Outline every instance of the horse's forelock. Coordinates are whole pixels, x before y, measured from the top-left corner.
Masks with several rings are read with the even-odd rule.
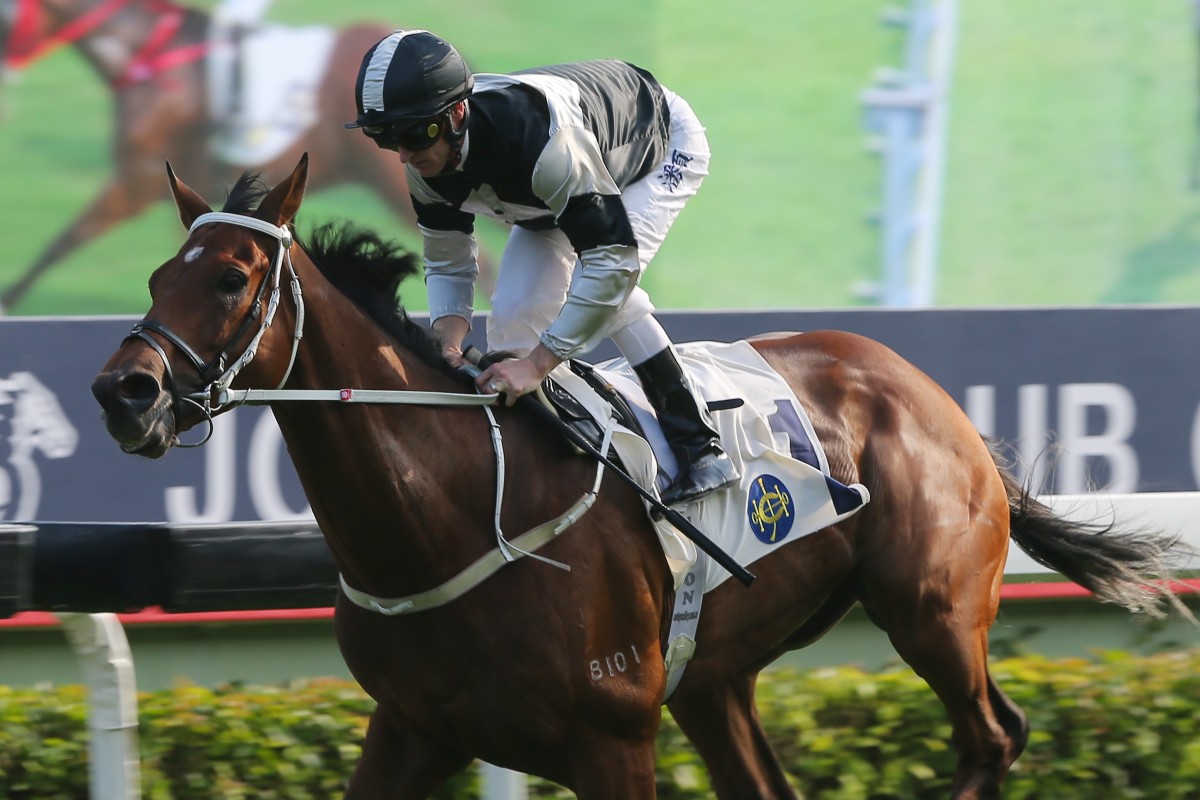
[[[245,172],[237,180],[230,191],[221,210],[228,213],[249,214],[255,211],[269,190],[258,172]]]

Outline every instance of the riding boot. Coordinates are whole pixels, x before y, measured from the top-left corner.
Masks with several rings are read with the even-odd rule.
[[[633,368],[650,403],[655,411],[666,439],[678,461],[678,476],[660,498],[667,505],[689,503],[739,480],[740,476],[733,462],[722,448],[707,407],[698,396],[691,381],[685,374],[672,347],[668,347]]]

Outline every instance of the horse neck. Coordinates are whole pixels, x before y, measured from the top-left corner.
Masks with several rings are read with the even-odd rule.
[[[356,586],[368,592],[392,596],[428,588],[431,575],[439,575],[449,565],[461,568],[463,551],[472,551],[464,537],[482,538],[479,531],[487,528],[486,513],[473,526],[469,514],[445,514],[443,526],[434,523],[430,509],[446,503],[459,503],[462,487],[495,480],[485,413],[479,408],[454,410],[426,406],[347,404],[297,401],[271,404],[313,511],[345,576]],[[454,382],[384,335],[378,326],[331,285],[304,275],[306,303],[305,328],[288,388],[352,388],[418,391],[454,391]],[[274,326],[286,331],[292,320],[276,320]]]
[[[296,361],[287,385],[292,388],[371,388],[413,391],[453,391],[461,388],[444,372],[422,361],[419,356],[384,333],[381,327],[323,276],[303,253],[294,262],[305,300],[303,336],[296,350]],[[294,330],[294,316],[288,314],[286,319],[274,322],[273,327],[290,336]],[[290,307],[289,300],[281,300],[281,308]]]

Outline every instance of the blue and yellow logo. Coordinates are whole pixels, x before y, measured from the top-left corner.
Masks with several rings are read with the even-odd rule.
[[[776,544],[785,539],[790,531],[794,522],[793,507],[794,501],[786,486],[775,475],[763,474],[754,480],[749,491],[747,507],[747,515],[751,528],[758,539],[767,544]]]

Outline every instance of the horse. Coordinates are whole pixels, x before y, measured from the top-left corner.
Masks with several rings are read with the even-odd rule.
[[[209,107],[207,60],[211,57],[208,14],[167,0],[0,0],[0,55],[10,68],[21,67],[59,45],[71,44],[112,91],[114,97],[113,172],[94,199],[54,239],[16,281],[0,293],[0,309],[14,309],[43,274],[63,258],[112,227],[134,217],[162,198],[160,171],[164,161],[193,164],[207,180],[197,187],[209,192],[224,188],[245,168],[284,173],[303,152],[313,152],[315,165],[311,178],[314,189],[349,183],[367,186],[404,224],[416,227],[403,166],[391,153],[379,149],[365,137],[347,133],[341,123],[356,116],[352,91],[362,55],[391,29],[362,22],[337,31],[315,101],[317,120],[293,144],[268,161],[232,166],[218,159],[211,146],[214,113]]]
[[[985,440],[951,397],[919,369],[879,342],[847,332],[766,333],[748,340],[804,403],[838,481],[868,486],[872,501],[854,515],[758,559],[750,586],[727,580],[705,596],[694,656],[669,699],[663,657],[675,588],[647,508],[633,488],[606,471],[592,509],[538,552],[571,571],[518,557],[462,593],[408,613],[360,598],[429,597],[499,548],[494,530],[534,530],[565,510],[596,480],[594,462],[548,430],[539,413],[477,394],[472,379],[448,365],[429,329],[407,316],[395,293],[402,277],[416,268],[412,255],[368,230],[330,223],[297,241],[292,225],[305,193],[307,158],[269,190],[258,175],[243,174],[218,213],[168,167],[168,182],[188,239],[150,276],[151,308],[96,375],[92,387],[108,432],[125,452],[155,459],[170,451],[183,431],[210,424],[244,392],[279,391],[266,397],[343,580],[335,606],[335,637],[352,675],[377,703],[345,796],[357,800],[426,798],[449,777],[478,759],[563,784],[584,800],[655,797],[655,741],[663,701],[704,760],[718,798],[795,798],[755,710],[756,675],[782,653],[814,643],[859,603],[946,707],[957,752],[953,799],[993,798],[1030,736],[1026,718],[988,673],[988,631],[996,616],[1009,541],[1107,600],[1136,612],[1161,613],[1174,594],[1151,576],[1170,576],[1176,539],[1163,532],[1125,530],[1059,518],[1016,479],[998,444]],[[407,396],[413,404],[347,403],[362,391],[360,387]],[[492,502],[501,466],[493,450],[498,430],[508,476],[499,507]],[[318,402],[302,402],[296,392],[320,392]]]

